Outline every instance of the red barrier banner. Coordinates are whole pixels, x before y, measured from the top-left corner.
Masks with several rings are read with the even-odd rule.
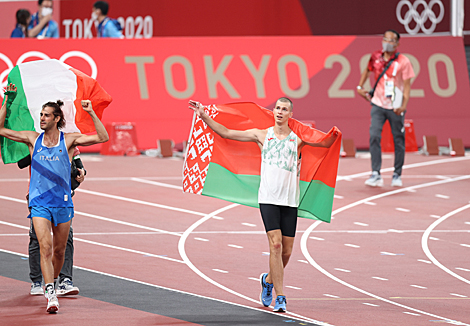
[[[358,37],[354,36],[332,37],[303,36],[299,37],[217,37],[183,38],[59,40],[0,40],[0,80],[4,83],[10,68],[21,62],[49,58],[56,58],[96,78],[113,99],[113,103],[104,111],[103,120],[104,124],[133,122],[140,149],[155,148],[157,139],[172,139],[177,143],[187,139],[192,119],[192,111],[188,109],[188,99],[194,99],[206,104],[250,101],[271,109],[279,96],[288,96],[294,101],[294,118],[315,122],[316,128],[325,131],[336,125],[341,129],[345,137],[354,139],[357,148],[367,148],[370,116],[370,105],[356,94],[356,86],[371,52],[381,48],[381,37]],[[418,145],[422,145],[422,135],[437,135],[440,146],[448,144],[448,138],[462,138],[466,147],[470,145],[470,135],[467,130],[470,123],[470,111],[465,108],[470,99],[470,87],[462,38],[444,37],[403,37],[398,51],[410,57],[416,76],[412,81],[412,89],[406,119],[413,119]]]

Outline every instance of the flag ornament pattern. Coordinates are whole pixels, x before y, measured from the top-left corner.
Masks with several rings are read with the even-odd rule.
[[[67,133],[73,132],[88,133],[96,131],[90,115],[81,108],[81,100],[89,99],[97,116],[101,120],[104,109],[112,102],[111,96],[101,87],[97,81],[82,72],[54,59],[27,62],[17,65],[10,72],[8,76],[8,82],[17,85],[17,95],[11,104],[7,103],[7,115],[5,121],[5,128],[19,131],[26,130],[41,132],[40,125],[40,114],[43,104],[52,101],[62,100],[65,104],[62,108],[67,125],[61,130]],[[26,145],[1,137],[0,140],[2,159],[5,164],[14,163],[28,155],[29,151]]]
[[[209,196],[253,207],[258,207],[258,192],[260,181],[261,152],[257,144],[224,139],[216,134],[194,113],[183,170],[183,191],[196,194]],[[300,190],[300,203],[298,209],[298,216],[330,222],[334,195],[341,143],[341,132],[335,127],[325,133],[305,125],[294,119],[289,119],[289,127],[305,142],[320,142],[330,136],[335,132],[339,132],[339,136],[330,148],[304,146],[301,152],[301,165],[299,186]],[[252,103],[233,103],[224,105],[210,105],[205,108],[206,113],[216,121],[230,129],[245,130],[254,128],[267,129],[274,124],[273,112]]]

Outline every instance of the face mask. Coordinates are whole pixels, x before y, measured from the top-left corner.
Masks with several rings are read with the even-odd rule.
[[[42,8],[41,14],[43,15],[41,16],[46,16],[52,14],[53,10],[52,8],[49,8],[45,7],[47,8]]]
[[[94,21],[98,19],[98,15],[94,12],[92,12],[91,17],[92,20]]]
[[[395,47],[395,45],[387,42],[382,42],[383,51],[386,52],[393,52]]]

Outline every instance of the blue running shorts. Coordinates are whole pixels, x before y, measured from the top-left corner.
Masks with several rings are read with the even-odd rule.
[[[48,219],[52,223],[56,226],[62,223],[66,223],[71,220],[74,216],[74,211],[73,207],[52,207],[32,206],[31,211],[30,218],[35,217],[40,217]]]

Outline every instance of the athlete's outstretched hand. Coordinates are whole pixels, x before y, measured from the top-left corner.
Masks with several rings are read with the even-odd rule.
[[[83,109],[87,112],[91,112],[92,110],[92,104],[90,100],[82,100],[81,103]]]
[[[189,101],[189,108],[193,110],[199,118],[200,116],[201,118],[201,114],[204,114],[204,109],[205,107],[200,103],[196,101],[190,100]]]

